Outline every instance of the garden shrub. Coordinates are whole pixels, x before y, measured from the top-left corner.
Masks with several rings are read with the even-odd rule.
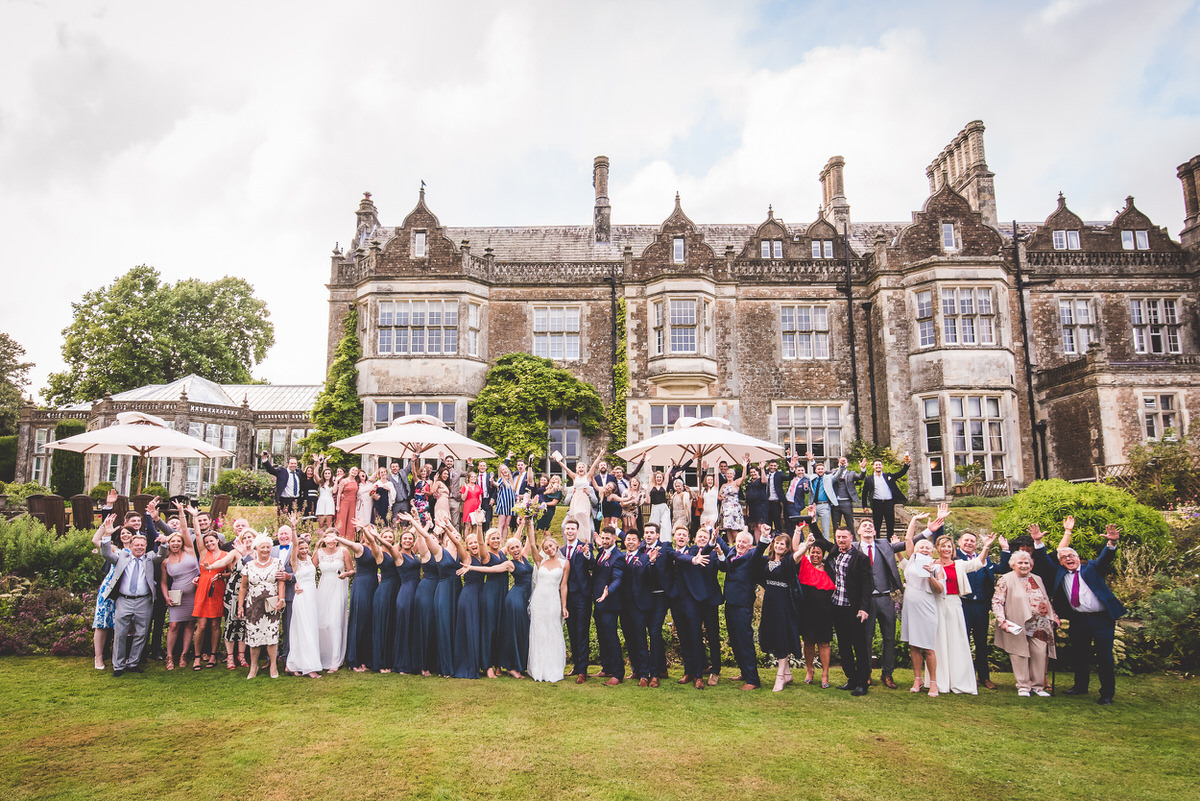
[[[274,477],[267,473],[242,469],[230,469],[222,472],[213,486],[211,494],[229,494],[231,505],[259,505],[272,504],[275,482]]]
[[[37,520],[27,515],[12,520],[0,522],[0,575],[15,575],[31,580],[37,587],[58,587],[76,592],[93,591],[98,587],[106,569],[104,561],[95,550],[91,540],[92,533],[71,529],[62,537],[58,537]]]
[[[976,495],[968,495],[955,498],[949,502],[951,507],[1002,507],[1010,501],[1010,498],[1006,496],[998,497],[987,497]]]
[[[12,483],[4,485],[3,492],[8,495],[8,505],[14,505],[24,504],[28,496],[39,494],[52,494],[49,488],[35,482],[28,482],[26,483]]]
[[[153,483],[143,488],[142,493],[160,498],[160,509],[167,510],[170,496],[168,489],[161,484],[157,483]]]
[[[1131,667],[1136,670],[1158,670],[1169,669],[1193,671],[1200,667],[1200,587],[1177,585],[1158,591],[1145,600],[1132,605],[1130,609],[1132,621],[1123,621],[1121,626],[1129,643],[1129,659]]]
[[[55,493],[65,498],[81,493],[84,487],[84,454],[65,450],[56,450],[51,461],[50,484]],[[60,440],[86,431],[86,421],[77,419],[63,419],[55,427],[54,440]]]
[[[1036,481],[1015,496],[996,516],[993,526],[996,532],[1010,539],[1025,533],[1029,525],[1037,523],[1046,534],[1048,548],[1056,545],[1063,532],[1062,519],[1071,514],[1076,520],[1072,544],[1085,559],[1095,556],[1106,542],[1104,532],[1107,524],[1115,524],[1122,530],[1122,543],[1144,544],[1161,550],[1171,546],[1169,527],[1159,512],[1136,501],[1130,493],[1102,484],[1075,484],[1059,479]]]
[[[92,648],[91,625],[95,602],[95,592],[76,594],[60,587],[31,588],[21,579],[10,576],[0,580],[5,590],[0,596],[0,654],[9,655],[53,654],[59,656],[88,654]]]
[[[88,493],[92,500],[102,504],[106,501],[108,492],[114,489],[114,485],[108,481],[99,483],[91,489]]]

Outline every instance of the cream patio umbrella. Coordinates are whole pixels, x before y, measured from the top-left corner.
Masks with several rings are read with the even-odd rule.
[[[673,429],[617,451],[616,455],[628,462],[644,458],[655,464],[681,463],[689,459],[703,459],[712,464],[723,460],[733,464],[742,463],[748,459],[752,462],[781,458],[785,453],[781,446],[734,431],[727,420],[713,417],[703,418],[682,417],[677,420]]]
[[[410,415],[397,418],[387,427],[370,431],[331,443],[331,447],[336,447],[349,454],[367,454],[399,459],[419,457],[429,454],[440,457],[451,456],[456,459],[472,460],[479,458],[494,458],[498,455],[493,449],[456,432],[436,417],[428,415]]]
[[[47,443],[46,448],[89,454],[111,454],[142,457],[199,458],[217,458],[234,457],[234,453],[169,427],[163,419],[143,412],[130,411],[119,413],[115,424]],[[141,492],[143,481],[142,470],[138,470],[137,491]]]

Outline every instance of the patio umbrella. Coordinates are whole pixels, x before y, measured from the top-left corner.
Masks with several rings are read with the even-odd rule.
[[[493,449],[456,432],[437,418],[429,415],[410,415],[397,418],[388,427],[370,431],[331,443],[331,447],[336,447],[349,454],[367,454],[399,459],[420,457],[428,453],[441,457],[448,456],[458,459],[496,458],[497,454]]]
[[[89,454],[112,454],[143,457],[200,458],[216,458],[233,457],[234,453],[209,444],[203,440],[173,429],[161,418],[141,412],[132,411],[119,413],[115,424],[47,443],[46,448]],[[138,470],[137,492],[142,490],[142,470]]]
[[[680,417],[675,424],[674,429],[617,451],[616,455],[628,462],[646,457],[653,464],[681,463],[689,459],[705,459],[710,465],[724,460],[732,464],[742,463],[748,458],[753,462],[781,458],[785,452],[781,446],[743,434],[732,429],[728,421],[714,417],[704,418]]]

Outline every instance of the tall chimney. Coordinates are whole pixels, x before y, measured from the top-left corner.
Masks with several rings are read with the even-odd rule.
[[[989,171],[985,160],[983,136],[985,128],[981,120],[976,120],[967,124],[952,141],[926,169],[931,194],[939,190],[945,182],[966,198],[973,209],[981,213],[983,222],[993,227],[998,227],[998,217],[994,185],[994,173]]]
[[[1200,173],[1200,154],[1179,166],[1177,174],[1182,183],[1185,203],[1185,215],[1184,228],[1180,235],[1181,241],[1185,247],[1195,247],[1200,246],[1200,194],[1197,187],[1198,173]]]
[[[823,192],[822,212],[824,217],[834,223],[835,227],[840,231],[850,223],[850,206],[845,195],[843,171],[845,162],[844,158],[840,155],[831,157],[819,175],[819,179],[822,184]]]
[[[594,228],[595,243],[611,243],[611,209],[608,196],[609,159],[602,155],[596,157],[594,161],[593,178],[593,185],[595,189]]]

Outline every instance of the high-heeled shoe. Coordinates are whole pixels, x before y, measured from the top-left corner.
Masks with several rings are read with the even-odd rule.
[[[171,656],[167,656],[165,660],[165,669],[168,671],[173,671],[175,668],[175,662]]]
[[[234,670],[237,668],[237,664],[234,655],[230,654],[227,654],[226,662],[226,666],[228,670]],[[215,657],[214,660],[210,666],[215,666]]]
[[[773,688],[773,692],[781,692],[784,687],[786,683],[783,675],[777,675]]]
[[[938,696],[939,694],[936,681],[931,681],[928,686],[929,688],[928,697],[933,698]]]
[[[910,691],[912,693],[918,693],[922,691],[923,687],[923,682],[922,677],[916,676],[914,679],[914,683]]]

